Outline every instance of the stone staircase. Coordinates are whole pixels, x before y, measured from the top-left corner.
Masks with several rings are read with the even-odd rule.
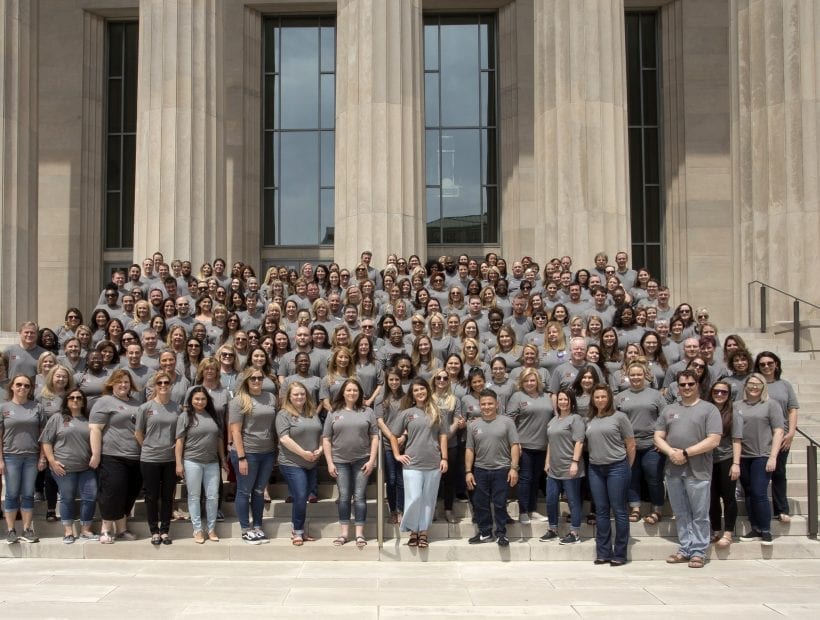
[[[385,523],[383,548],[377,546],[377,492],[374,475],[368,490],[368,520],[365,530],[369,545],[360,551],[352,543],[336,548],[331,543],[338,533],[335,487],[327,477],[320,482],[320,502],[308,505],[307,531],[318,540],[295,548],[290,543],[290,505],[284,502],[288,490],[283,483],[272,484],[269,489],[272,500],[265,508],[264,528],[271,540],[269,545],[251,546],[241,541],[233,503],[224,502],[225,522],[217,524],[217,531],[222,540],[218,543],[194,544],[189,522],[173,522],[171,529],[174,545],[154,547],[148,541],[149,534],[141,500],[136,505],[134,518],[129,526],[139,537],[138,541],[103,545],[93,542],[63,545],[61,524],[44,522],[45,505],[41,503],[36,508],[36,527],[42,541],[38,544],[0,545],[0,557],[30,557],[175,560],[303,560],[420,561],[463,561],[590,560],[594,558],[594,526],[582,525],[582,545],[560,546],[555,542],[543,543],[538,540],[548,525],[535,517],[530,525],[519,524],[517,502],[509,501],[510,516],[517,521],[507,527],[511,546],[501,549],[496,544],[469,545],[466,539],[475,534],[469,504],[456,502],[454,511],[460,521],[454,525],[438,518],[430,529],[430,547],[426,549],[406,547],[406,534],[401,534],[396,526]],[[790,524],[772,523],[775,538],[773,547],[763,547],[758,543],[735,543],[727,550],[710,549],[712,559],[820,558],[820,542],[808,538],[806,464],[806,440],[798,435],[791,452],[788,468],[790,506],[793,518]],[[820,362],[813,353],[795,353],[790,350],[790,342],[778,336],[742,330],[727,332],[740,333],[753,352],[766,349],[774,351],[783,358],[784,376],[795,385],[800,403],[800,428],[815,438],[820,438]],[[656,526],[631,523],[630,560],[661,560],[676,550],[676,532],[673,520],[667,504],[663,520]],[[744,505],[741,501],[737,535],[749,530]],[[547,514],[542,497],[538,513]],[[180,499],[179,508],[186,509],[185,499]],[[184,491],[180,485],[177,497],[182,498]],[[646,504],[641,511],[646,514],[651,508]],[[440,503],[438,513],[444,515]]]

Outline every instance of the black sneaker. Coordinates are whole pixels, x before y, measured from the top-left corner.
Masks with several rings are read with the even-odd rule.
[[[12,529],[8,531],[6,539],[7,544],[11,545],[18,542],[19,538],[15,529]]]
[[[750,530],[748,533],[744,534],[739,537],[740,541],[745,542],[750,542],[760,540],[762,536],[761,532],[757,530]]]
[[[501,547],[508,547],[510,543],[506,536],[502,535],[498,536],[496,541],[498,546]]]
[[[467,540],[469,544],[481,544],[491,542],[493,541],[493,535],[488,535],[477,534]]]
[[[225,521],[225,517],[223,512],[220,510],[218,510],[216,519],[218,523],[219,522],[223,522]]]
[[[773,540],[771,532],[761,532],[761,546],[773,546]]]
[[[571,532],[568,534],[559,541],[559,545],[571,545],[580,543],[581,541],[580,537],[574,532]]]
[[[243,532],[241,537],[244,542],[251,545],[258,545],[262,544],[262,541],[258,539],[255,530],[248,530]]]
[[[558,534],[556,530],[548,529],[546,533],[538,539],[543,542],[547,542],[558,538]]]
[[[269,544],[270,540],[261,528],[255,528],[254,532],[256,539],[259,542],[256,544]]]
[[[28,528],[23,530],[23,532],[19,539],[23,542],[32,543],[37,543],[41,540],[36,535],[32,528]]]

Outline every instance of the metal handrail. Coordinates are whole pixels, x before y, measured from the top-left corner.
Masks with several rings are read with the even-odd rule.
[[[379,440],[378,447],[377,470],[377,545],[380,552],[382,550],[384,541],[384,501],[385,497],[384,484],[384,453],[382,435],[380,430],[378,434]]]
[[[797,427],[795,431],[808,440],[809,444],[806,448],[807,487],[808,503],[808,536],[813,539],[817,539],[818,535],[818,492],[817,467],[818,447],[820,447],[820,443]]]
[[[820,305],[815,304],[759,280],[753,280],[747,283],[748,318],[748,322],[751,327],[753,321],[752,316],[753,299],[752,286],[756,284],[760,286],[760,332],[765,334],[767,325],[766,323],[767,315],[767,290],[770,289],[792,299],[793,313],[793,347],[795,352],[800,352],[800,304],[802,303],[820,311]]]

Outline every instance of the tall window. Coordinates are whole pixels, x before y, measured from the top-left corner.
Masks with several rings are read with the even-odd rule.
[[[106,96],[107,102],[105,176],[104,245],[107,250],[129,249],[133,247],[137,94],[138,38],[138,22],[110,22],[107,26],[106,46],[107,70]]]
[[[497,243],[499,219],[497,108],[496,103],[496,23],[493,15],[465,16],[447,16],[429,15],[424,20],[426,208],[427,238],[429,244]]]
[[[625,18],[627,81],[630,202],[632,245],[632,265],[647,267],[655,277],[662,277],[662,252],[663,216],[660,168],[661,159],[660,130],[660,102],[658,64],[658,53],[659,47],[657,13],[627,12]]]
[[[335,19],[331,17],[317,17],[300,19],[275,17],[264,20],[263,94],[263,184],[262,245],[267,246],[299,246],[332,244],[334,231],[335,100]]]

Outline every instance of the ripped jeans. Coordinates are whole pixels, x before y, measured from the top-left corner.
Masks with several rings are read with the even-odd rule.
[[[239,464],[236,452],[232,450],[230,455],[237,480],[237,487],[235,501],[236,514],[243,532],[253,527],[261,528],[264,508],[264,492],[273,468],[275,457],[275,451],[260,453],[245,452],[249,472],[245,475],[239,474]],[[248,508],[250,507],[251,525]]]

